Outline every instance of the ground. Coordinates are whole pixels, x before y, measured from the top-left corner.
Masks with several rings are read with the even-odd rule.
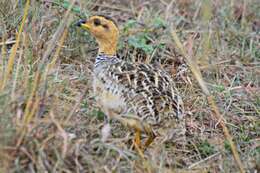
[[[67,13],[73,1],[55,0],[31,0],[28,5],[26,0],[1,0],[0,5],[0,130],[0,172],[238,172],[239,170],[219,121],[212,112],[205,96],[179,48],[172,37],[173,30],[194,62],[200,69],[203,79],[214,98],[235,143],[246,172],[260,172],[260,67],[260,53],[259,34],[260,28],[259,11],[260,7],[257,0],[219,1],[165,0],[101,1],[76,1],[76,5]],[[104,124],[104,114],[96,104],[91,85],[93,64],[97,51],[97,45],[91,35],[74,25],[80,19],[94,14],[104,14],[114,18],[120,27],[121,34],[118,52],[124,60],[161,65],[173,78],[184,100],[186,115],[184,119],[185,138],[179,140],[174,123],[168,122],[159,129],[164,135],[157,138],[153,144],[144,153],[143,158],[132,148],[133,133],[117,122],[112,122],[112,132],[106,142],[101,141],[101,130]]]

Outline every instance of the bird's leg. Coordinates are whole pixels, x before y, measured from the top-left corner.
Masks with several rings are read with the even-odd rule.
[[[143,148],[141,144],[141,130],[139,129],[135,129],[135,134],[134,143],[133,141],[135,149],[142,158],[144,158]]]
[[[104,142],[107,141],[108,138],[111,134],[110,119],[110,111],[106,110],[105,113],[106,114],[104,118],[104,124],[101,131],[102,138],[100,139]]]
[[[135,130],[135,134],[134,141],[133,141],[135,149],[140,153],[141,151],[142,153],[141,137],[142,126],[141,125],[139,121],[132,119],[129,119],[125,120],[126,127],[127,126]]]
[[[130,118],[128,119],[120,117],[117,117],[117,118],[121,123],[130,128],[135,129],[135,132],[134,145],[138,152],[140,153],[140,151],[143,152],[143,150],[147,148],[154,140],[156,136],[153,131],[150,125],[133,118],[132,119]],[[148,138],[143,147],[141,144],[141,132],[145,132],[148,136]]]
[[[154,134],[150,134],[148,137],[148,138],[144,145],[144,149],[148,148],[149,146],[154,140],[156,136]]]
[[[117,117],[116,116],[117,120],[118,120],[125,126],[135,130],[135,136],[133,142],[135,148],[138,152],[140,155],[144,155],[141,153],[143,153],[141,142],[141,132],[143,131],[142,126],[142,124],[137,120],[133,118],[125,119],[127,118]]]
[[[135,137],[134,141],[135,147],[141,148],[141,131],[138,129],[136,129],[135,132]]]
[[[151,125],[145,124],[144,126],[144,130],[147,135],[148,135],[148,139],[146,141],[144,145],[144,149],[148,148],[149,146],[154,140],[156,136],[153,131],[151,127],[149,126]]]

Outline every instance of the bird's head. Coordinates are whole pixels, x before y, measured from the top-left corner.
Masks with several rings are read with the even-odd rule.
[[[119,31],[115,21],[110,18],[106,16],[99,15],[95,15],[86,20],[80,20],[77,24],[77,25],[91,33],[95,38],[99,45],[99,51],[106,54],[111,55],[115,55],[116,53],[116,49],[119,36]]]

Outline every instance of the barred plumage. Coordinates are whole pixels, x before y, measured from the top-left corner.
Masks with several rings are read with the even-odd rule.
[[[135,64],[123,61],[116,57],[109,57],[101,53],[97,58],[94,71],[94,87],[96,92],[95,93],[99,99],[111,102],[111,100],[107,100],[100,92],[106,92],[106,95],[117,95],[122,103],[122,108],[114,108],[114,111],[123,116],[127,117],[128,114],[135,115],[143,121],[149,122],[149,124],[155,124],[160,123],[161,117],[165,117],[168,116],[180,118],[183,112],[183,106],[181,98],[180,98],[172,80],[168,74],[159,67],[155,67],[148,64]],[[111,109],[108,105],[107,109]]]
[[[140,132],[145,132],[149,137],[145,145],[148,146],[153,140],[155,136],[153,126],[160,124],[162,119],[169,118],[181,118],[183,114],[183,103],[174,84],[169,74],[168,74],[158,66],[153,66],[148,64],[127,62],[122,60],[116,56],[116,45],[118,37],[118,30],[114,22],[103,16],[93,16],[87,21],[81,22],[80,25],[90,31],[94,36],[99,44],[99,52],[100,52],[96,58],[94,69],[93,83],[94,93],[101,108],[109,118],[117,119],[127,126],[136,129],[136,142],[140,144]]]

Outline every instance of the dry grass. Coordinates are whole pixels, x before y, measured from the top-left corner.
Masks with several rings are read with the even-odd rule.
[[[0,132],[0,172],[238,172],[239,168],[233,158],[231,148],[222,131],[223,124],[227,127],[233,139],[244,168],[246,172],[260,172],[260,78],[260,48],[259,39],[260,24],[259,7],[257,0],[243,1],[222,1],[212,2],[208,0],[200,1],[149,1],[141,0],[129,1],[123,0],[119,2],[113,1],[76,1],[76,7],[70,6],[73,1],[35,0],[28,1],[2,0],[0,6]],[[186,138],[180,140],[176,135],[176,131],[171,121],[159,130],[165,135],[160,136],[144,154],[144,159],[131,149],[132,134],[116,121],[112,123],[112,135],[106,143],[102,142],[100,136],[104,115],[96,106],[91,87],[91,73],[96,52],[96,44],[89,34],[75,27],[74,23],[81,17],[100,13],[109,15],[116,19],[121,27],[121,37],[119,51],[128,61],[141,61],[145,63],[159,63],[171,74],[183,96],[187,113],[185,118]],[[200,69],[206,89],[215,99],[219,110],[225,121],[216,119],[208,105],[207,99],[200,87],[201,81],[197,81],[187,66],[184,58],[171,36],[171,30],[175,30],[192,62]],[[26,8],[26,2],[31,5]]]

